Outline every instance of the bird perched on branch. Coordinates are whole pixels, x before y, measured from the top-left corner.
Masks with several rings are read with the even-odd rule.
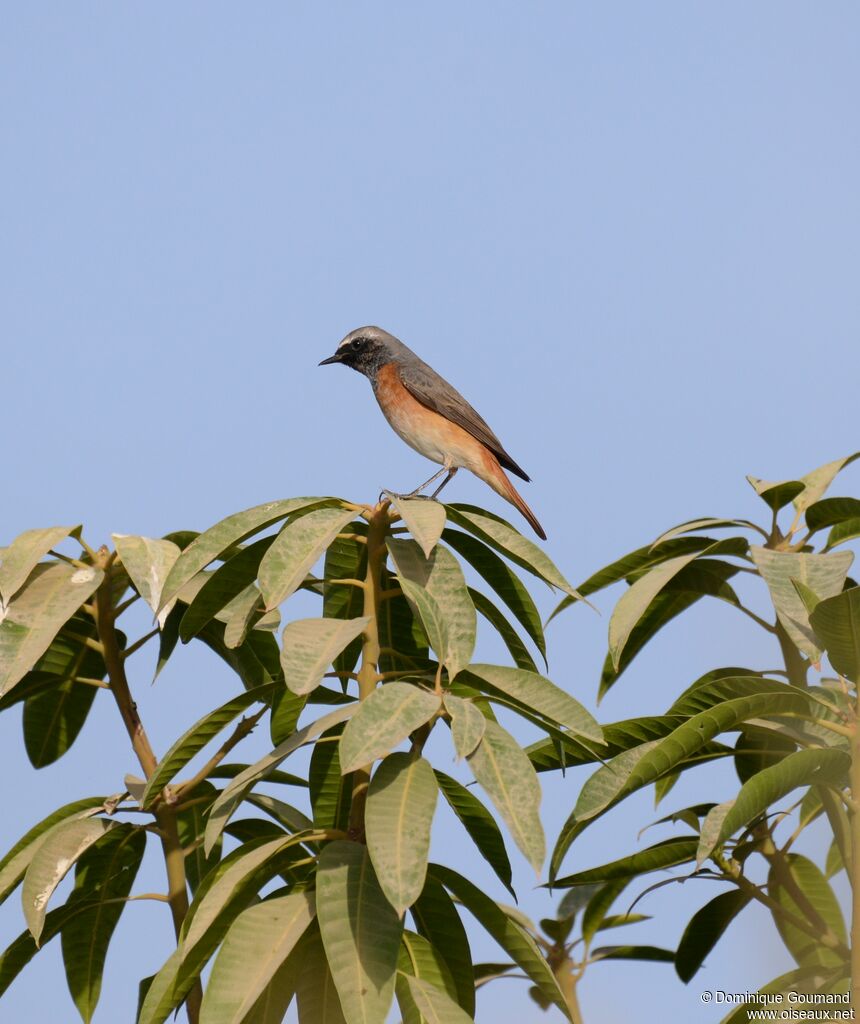
[[[544,530],[505,473],[505,468],[527,482],[530,478],[507,453],[499,440],[483,419],[454,388],[399,340],[379,327],[367,326],[351,331],[339,344],[334,355],[321,361],[320,365],[342,363],[365,375],[370,381],[380,408],[393,429],[411,447],[444,468],[405,497],[414,497],[445,473],[445,477],[431,497],[435,498],[461,467],[468,469],[519,510],[542,540],[547,539]]]

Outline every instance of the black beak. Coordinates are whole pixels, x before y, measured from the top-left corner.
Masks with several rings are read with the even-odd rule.
[[[341,362],[342,360],[342,356],[336,352],[335,354],[326,359],[322,360],[318,365],[321,366]]]

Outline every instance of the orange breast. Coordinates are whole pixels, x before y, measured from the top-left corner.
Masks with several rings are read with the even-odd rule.
[[[392,428],[411,447],[429,459],[440,464],[467,468],[479,475],[490,452],[464,429],[416,400],[403,384],[396,364],[390,362],[379,369],[374,386],[376,397],[382,411]]]

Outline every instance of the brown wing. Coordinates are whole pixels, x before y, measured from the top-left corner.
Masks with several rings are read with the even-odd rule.
[[[411,352],[412,359],[402,362],[399,368],[402,383],[416,400],[464,429],[492,452],[503,467],[528,482],[530,478],[507,453],[499,440],[481,416],[458,392],[430,367]]]

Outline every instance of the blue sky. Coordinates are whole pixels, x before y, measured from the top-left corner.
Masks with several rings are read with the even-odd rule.
[[[183,4],[170,6],[19,4],[7,12],[0,44],[0,129],[4,141],[0,260],[5,435],[3,541],[28,527],[83,521],[91,543],[116,532],[148,534],[206,526],[229,513],[268,499],[320,492],[370,501],[382,486],[409,490],[432,470],[387,429],[364,380],[340,368],[315,366],[350,328],[374,322],[392,331],[463,391],[535,481],[523,491],[549,534],[548,552],[574,581],[678,522],[701,514],[762,515],[744,473],[776,479],[796,475],[857,448],[860,127],[856,118],[858,8],[850,3],[476,3]],[[613,1024],[642,1009],[704,1023],[718,1018],[698,1001],[702,987],[753,988],[789,966],[788,956],[751,913],[686,990],[665,966],[597,965],[582,985],[585,1020]],[[702,670],[745,659],[766,668],[774,657],[750,624],[723,607],[703,606],[667,632],[605,699],[601,721],[660,711]],[[0,845],[7,848],[35,817],[78,795],[116,789],[133,764],[109,701],[99,701],[80,742],[61,763],[36,774],[25,760],[17,711],[0,717],[7,789]],[[145,721],[159,750],[235,685],[207,655],[188,649],[151,689],[144,654],[135,681]],[[136,905],[128,909],[114,941],[98,1021],[131,1020],[138,976],[159,966],[170,934],[162,906]],[[598,617],[579,607],[550,627],[551,676],[593,707],[612,595]],[[44,1019],[74,1020],[56,948],[49,947],[18,980],[2,1003],[11,1020],[37,1000]],[[649,805],[646,798],[586,834],[570,868],[633,849]],[[687,886],[652,896],[638,939],[674,946],[689,910],[707,897]],[[503,982],[480,997],[484,1017],[501,1023],[537,1019],[522,984]],[[551,837],[574,802],[581,775],[548,786],[544,817]],[[447,497],[508,511],[482,484],[459,474]],[[539,916],[552,908],[518,860],[524,910]],[[15,899],[0,909],[0,935],[5,944],[22,924]],[[672,792],[667,810],[701,797],[703,783]],[[856,466],[835,493],[857,493]],[[464,844],[460,864],[484,877]],[[146,886],[161,881],[154,856]],[[732,778],[714,776],[725,798]]]

